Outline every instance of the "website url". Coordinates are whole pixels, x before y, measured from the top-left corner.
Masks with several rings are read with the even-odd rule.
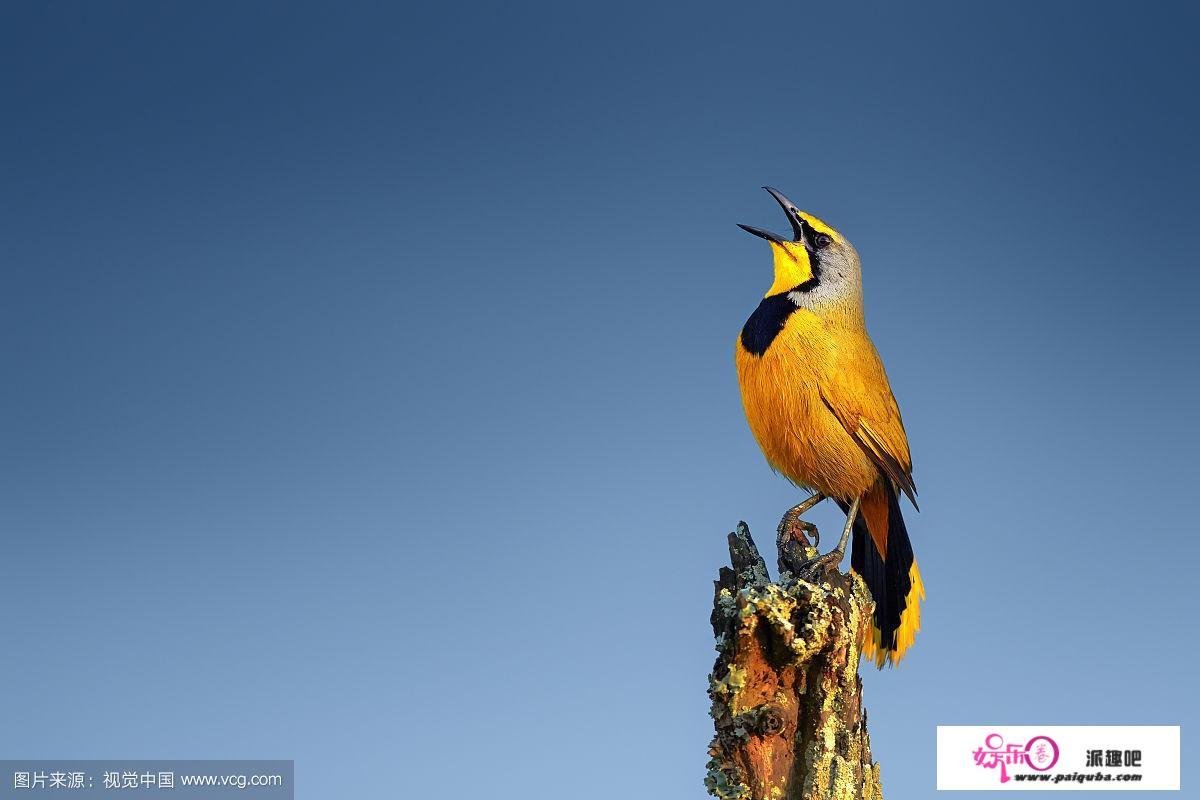
[[[182,786],[209,787],[220,787],[244,789],[250,787],[278,787],[283,786],[283,775],[247,775],[243,774],[225,775],[193,775],[183,774],[178,776],[178,783]]]
[[[1049,774],[1039,774],[1017,773],[1012,776],[1015,781],[1038,782],[1045,782],[1054,784],[1072,782],[1080,783],[1113,781],[1124,782],[1140,782],[1143,776],[1139,773],[1077,773]]]

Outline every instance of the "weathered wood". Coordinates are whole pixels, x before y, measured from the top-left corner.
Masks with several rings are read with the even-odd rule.
[[[711,618],[718,652],[709,687],[715,730],[705,783],[710,793],[723,800],[882,800],[878,765],[872,762],[858,668],[863,633],[871,623],[872,602],[864,584],[856,575],[831,572],[817,585],[792,578],[801,563],[816,555],[798,527],[782,525],[777,542],[780,578],[773,582],[744,522],[728,537],[732,568],[720,568]]]

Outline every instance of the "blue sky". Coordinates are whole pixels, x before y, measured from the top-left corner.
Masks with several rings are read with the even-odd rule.
[[[923,511],[908,523],[928,590],[922,634],[900,670],[864,673],[872,740],[889,796],[932,797],[936,724],[1192,724],[1194,628],[1196,388],[1196,12],[1183,4],[1021,3],[854,8],[723,4],[603,5],[9,4],[3,9],[0,281],[0,508],[5,578],[0,588],[6,718],[0,749],[9,758],[295,758],[299,797],[471,796],[700,797],[709,735],[705,677],[714,657],[707,617],[727,530],[744,518],[762,541],[798,493],[766,468],[743,420],[732,361],[733,338],[771,281],[768,249],[733,224],[782,225],[768,183],[847,234],[863,256],[867,317],[909,429]],[[839,519],[827,508],[814,517],[830,532]]]

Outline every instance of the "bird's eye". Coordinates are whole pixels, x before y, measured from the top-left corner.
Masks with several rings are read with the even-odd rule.
[[[832,243],[832,239],[828,234],[820,233],[815,238],[815,245],[818,249],[822,249],[828,246]]]

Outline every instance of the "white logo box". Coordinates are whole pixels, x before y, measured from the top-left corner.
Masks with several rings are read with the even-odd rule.
[[[937,726],[937,790],[1088,790],[1180,790],[1180,726],[1099,726]]]

